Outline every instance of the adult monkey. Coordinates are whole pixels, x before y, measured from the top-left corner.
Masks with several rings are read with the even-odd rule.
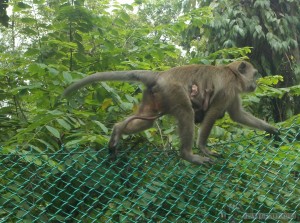
[[[181,145],[180,153],[182,158],[192,163],[199,164],[212,163],[212,159],[207,156],[212,155],[217,156],[218,154],[210,151],[206,147],[207,139],[214,124],[217,119],[223,117],[224,113],[228,112],[232,120],[248,126],[264,130],[272,134],[277,134],[278,130],[274,127],[248,113],[243,110],[239,94],[245,92],[250,92],[254,91],[256,87],[255,78],[257,71],[250,63],[243,61],[237,61],[224,66],[189,65],[173,68],[167,71],[157,72],[139,70],[127,71],[116,71],[95,73],[82,79],[68,87],[63,94],[64,97],[87,84],[99,81],[138,81],[144,83],[146,87],[139,110],[136,115],[131,116],[123,121],[115,124],[109,143],[109,147],[111,151],[116,152],[116,146],[122,134],[130,134],[145,130],[152,126],[156,118],[166,114],[174,116],[178,122]],[[206,156],[194,155],[192,150],[194,134],[194,122],[197,118],[197,115],[202,116],[197,119],[202,123],[197,145]],[[196,105],[197,109],[192,107]]]

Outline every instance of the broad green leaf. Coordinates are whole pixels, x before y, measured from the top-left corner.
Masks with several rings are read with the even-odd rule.
[[[51,134],[57,138],[60,138],[60,134],[58,130],[56,128],[46,125],[46,127]]]
[[[130,20],[130,16],[124,11],[123,11],[118,15],[121,16],[122,20],[126,22],[128,22]]]
[[[25,53],[24,55],[29,57],[30,56],[35,56],[39,54],[40,52],[40,50],[39,49],[29,48]]]
[[[45,146],[53,151],[55,151],[54,147],[48,142],[42,139],[37,139],[37,141],[38,141],[45,145]]]
[[[54,45],[58,45],[62,47],[67,47],[72,49],[76,49],[77,48],[77,44],[76,43],[63,41],[57,40],[50,40],[49,43]]]
[[[36,4],[42,4],[46,1],[44,0],[33,0],[33,3]]]
[[[70,75],[70,72],[68,72],[64,71],[63,74],[64,79],[68,82],[66,83],[72,83],[72,79],[73,80],[71,73]]]
[[[36,19],[31,18],[27,17],[23,18],[21,18],[21,22],[28,24],[35,24],[37,22]]]
[[[108,130],[105,125],[98,121],[94,120],[93,122],[97,124],[101,129],[103,132],[107,134],[108,132]]]
[[[15,12],[19,12],[25,9],[30,9],[31,7],[31,6],[23,2],[19,2],[16,4],[14,4],[13,11]]]
[[[48,70],[51,75],[55,76],[59,74],[59,71],[56,69],[49,67],[48,66]]]
[[[64,112],[57,110],[50,110],[46,112],[48,113],[46,114],[49,114],[53,116],[60,116],[66,114]]]
[[[26,28],[21,29],[21,33],[31,36],[36,36],[38,33],[34,30],[28,27],[24,27]]]
[[[31,64],[30,64],[28,69],[31,75],[34,74],[44,75],[45,73],[45,68],[47,68],[47,65],[38,63],[33,63]]]
[[[257,82],[259,84],[265,84],[270,86],[278,84],[279,81],[283,81],[283,77],[279,75],[275,75],[273,76],[269,76],[262,78],[258,79]]]
[[[70,148],[79,144],[84,140],[82,139],[77,139],[79,140],[73,140],[69,141],[64,145],[68,148]]]
[[[86,56],[84,55],[86,54],[79,53],[75,53],[74,55],[77,60],[81,62],[86,62],[87,60]]]
[[[65,121],[66,120],[61,119],[57,119],[57,122],[64,128],[68,130],[72,129],[71,128],[70,124]]]
[[[42,85],[41,83],[39,83],[35,84],[22,86],[12,89],[11,88],[11,93],[15,95],[16,94],[20,92],[22,90],[29,89],[27,90],[31,89],[29,90],[35,89],[39,89],[43,86]]]
[[[31,162],[39,166],[43,165],[42,164],[42,160],[38,158],[40,157],[31,155],[27,154],[24,154],[23,157],[27,162],[31,163]]]

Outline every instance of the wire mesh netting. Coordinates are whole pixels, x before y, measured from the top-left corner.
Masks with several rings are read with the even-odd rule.
[[[299,127],[300,121],[296,120],[295,125],[281,131],[280,140],[275,140],[272,136],[253,134],[253,138],[235,140],[225,143],[214,144],[213,148],[222,154],[221,158],[216,159],[215,164],[207,166],[197,166],[184,161],[178,157],[178,151],[172,150],[153,149],[148,146],[138,148],[122,149],[116,161],[109,160],[107,149],[77,148],[72,150],[64,148],[54,151],[49,149],[42,151],[35,148],[29,150],[19,149],[12,150],[0,149],[0,189],[1,193],[0,202],[0,222],[266,222],[297,222],[300,218],[300,140]]]

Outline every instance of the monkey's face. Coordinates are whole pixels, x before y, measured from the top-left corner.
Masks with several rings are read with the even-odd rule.
[[[242,79],[243,85],[243,91],[246,92],[253,92],[256,88],[256,83],[257,71],[253,66],[253,65],[247,62],[240,62],[237,69]]]
[[[255,91],[256,87],[257,87],[256,80],[257,74],[257,70],[255,69],[254,68],[253,72],[252,72],[247,75],[246,74],[245,87],[245,92],[251,92]]]

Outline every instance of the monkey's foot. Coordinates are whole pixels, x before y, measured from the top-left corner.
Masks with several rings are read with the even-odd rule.
[[[222,155],[216,152],[212,151],[211,151],[205,147],[201,147],[200,149],[202,153],[208,156],[212,156],[219,157]]]
[[[195,155],[193,155],[191,162],[198,165],[201,165],[209,163],[209,164],[213,164],[214,162],[211,158],[203,156]]]
[[[108,145],[109,153],[111,154],[116,153],[117,149],[116,148],[116,144],[113,139],[112,141],[112,138],[111,138]]]
[[[114,147],[115,149],[120,139],[121,135],[119,128],[117,125],[118,124],[116,124],[113,129],[109,142],[109,148],[111,148],[113,150]]]
[[[116,147],[110,147],[109,145],[108,149],[109,155],[109,160],[111,161],[115,161],[117,158],[118,151]]]
[[[273,135],[278,136],[280,133],[279,129],[276,128],[272,126],[267,130],[266,129],[267,132]]]
[[[109,155],[109,159],[113,161],[114,160],[116,160],[118,151],[117,148],[117,144],[116,137],[114,137],[113,134],[110,140],[108,145]]]
[[[183,154],[182,158],[192,163],[199,165],[207,164],[207,163],[211,164],[215,163],[214,162],[211,158],[203,156],[196,155],[192,154],[191,154],[187,156],[184,156]]]

